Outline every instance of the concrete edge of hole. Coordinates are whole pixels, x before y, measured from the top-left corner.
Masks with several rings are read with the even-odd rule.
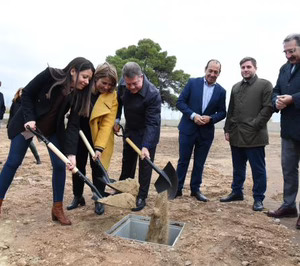
[[[138,242],[151,244],[162,245],[155,243],[145,241],[148,232],[150,221],[150,217],[129,214],[124,217],[118,222],[111,227],[106,233],[112,236],[116,236],[127,239],[134,240]],[[168,246],[174,246],[180,237],[186,223],[174,221],[169,220],[169,235]],[[167,245],[161,244],[165,246]]]

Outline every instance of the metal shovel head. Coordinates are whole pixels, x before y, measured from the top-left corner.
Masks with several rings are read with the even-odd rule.
[[[168,190],[168,199],[174,199],[176,195],[178,187],[178,179],[176,171],[172,165],[171,162],[168,162],[167,164],[161,172],[162,172],[161,176],[160,174],[154,185],[158,193],[160,193],[166,190]],[[170,186],[170,183],[166,180],[170,180],[171,184]]]

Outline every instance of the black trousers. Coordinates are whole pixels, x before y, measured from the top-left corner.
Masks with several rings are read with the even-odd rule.
[[[123,143],[123,146],[122,171],[120,176],[120,180],[124,180],[128,178],[134,178],[135,176],[136,167],[138,155],[125,140]],[[152,172],[152,168],[146,161],[139,158],[139,173],[138,178],[140,187],[138,197],[145,199],[147,198],[150,185]],[[142,141],[142,135],[128,134],[129,138],[133,141],[135,145],[141,149]],[[150,158],[153,163],[155,155],[156,147],[149,149]]]
[[[81,138],[79,138],[78,147],[76,158],[76,165],[79,170],[82,174],[86,175],[86,166],[89,152]],[[105,186],[101,181],[99,181],[97,177],[102,177],[103,173],[99,166],[94,162],[91,156],[90,157],[90,164],[92,171],[92,179],[93,183],[98,190],[99,190],[100,194],[104,196]],[[73,195],[79,197],[83,195],[84,187],[84,181],[79,177],[75,174],[76,175],[72,175],[73,187]],[[93,147],[92,143],[91,134],[89,130],[84,130],[85,135],[86,137],[89,141]]]

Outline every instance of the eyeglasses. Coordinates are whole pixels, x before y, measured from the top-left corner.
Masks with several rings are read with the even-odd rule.
[[[284,50],[283,53],[285,53],[286,55],[289,54],[294,54],[292,53],[296,52],[297,47],[296,49],[296,47],[292,49]]]

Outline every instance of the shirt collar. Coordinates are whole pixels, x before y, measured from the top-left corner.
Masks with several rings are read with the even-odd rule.
[[[256,74],[249,80],[247,80],[243,79],[242,84],[247,83],[250,85],[252,85],[256,80],[258,78]]]
[[[208,87],[214,87],[216,84],[216,82],[212,84],[208,84],[207,80],[206,80],[204,76],[204,84]]]

